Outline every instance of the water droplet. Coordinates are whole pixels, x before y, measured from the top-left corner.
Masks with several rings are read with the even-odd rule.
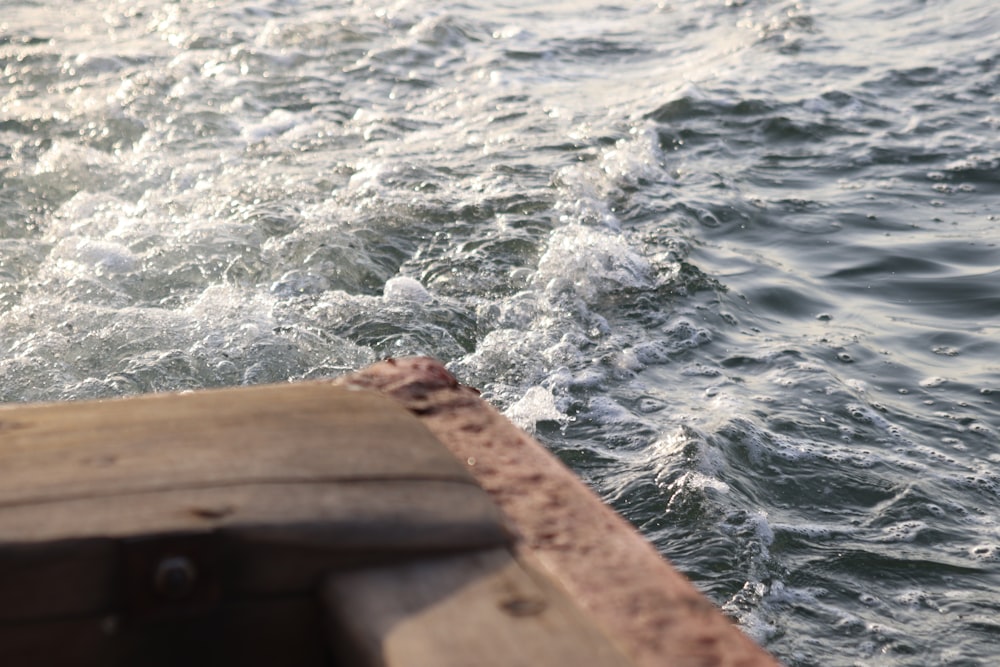
[[[872,418],[859,408],[855,407],[850,409],[850,414],[852,418],[860,422],[865,423],[872,423]]]

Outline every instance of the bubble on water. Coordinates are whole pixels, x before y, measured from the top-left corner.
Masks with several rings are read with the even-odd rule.
[[[522,397],[524,390],[520,388],[541,384],[552,370],[546,363],[539,363],[539,354],[554,342],[545,333],[535,330],[525,330],[518,328],[500,328],[488,332],[478,341],[475,351],[452,363],[452,370],[462,376],[464,381],[486,390],[486,396],[500,404],[510,404]]]
[[[772,581],[770,587],[761,581],[752,580],[745,582],[741,589],[722,605],[722,609],[725,614],[737,620],[742,631],[759,643],[763,643],[775,636],[778,632],[779,627],[775,621],[771,620],[769,610],[763,603],[768,594],[769,590],[774,588],[776,584],[781,584],[776,580]]]
[[[110,167],[113,161],[107,153],[64,139],[56,139],[51,145],[40,157],[34,168],[35,175],[50,174],[62,175],[71,180],[80,184],[90,183],[92,179],[100,178],[95,170],[99,168]]]
[[[400,276],[391,279],[385,283],[383,295],[386,301],[422,304],[429,302],[434,299],[424,286],[417,280],[413,278],[404,276]]]
[[[923,533],[928,529],[928,525],[924,521],[912,520],[897,523],[886,527],[882,529],[882,534],[881,541],[890,542],[913,542]]]
[[[941,386],[947,382],[946,378],[934,376],[923,379],[919,382],[919,386],[926,388],[935,388]]]
[[[881,600],[876,596],[872,594],[868,593],[861,593],[858,597],[859,601],[864,605],[870,607],[882,606]]]
[[[644,414],[648,414],[658,412],[667,407],[667,403],[657,398],[651,397],[642,397],[637,401],[636,406],[639,411]]]
[[[972,559],[985,562],[995,562],[1000,561],[1000,545],[993,543],[981,543],[968,548],[967,552]]]
[[[278,280],[271,284],[270,291],[277,296],[287,297],[299,295],[320,294],[330,289],[331,283],[325,276],[310,271],[296,270],[286,271]]]
[[[758,510],[749,513],[747,523],[753,527],[755,538],[762,546],[764,550],[762,556],[766,558],[768,555],[767,548],[773,544],[775,536],[773,528],[769,520],[766,512]]]
[[[240,132],[249,142],[258,142],[270,137],[278,136],[287,132],[299,125],[308,121],[310,117],[305,114],[297,114],[284,109],[275,109],[259,122],[245,124]]]
[[[931,599],[931,595],[923,589],[912,588],[910,589],[905,589],[899,592],[892,597],[893,602],[904,606],[915,607],[928,605]]]
[[[694,471],[690,471],[681,476],[672,486],[674,492],[681,491],[686,493],[697,492],[711,492],[723,494],[728,494],[730,491],[730,486],[725,482],[716,477],[699,472]]]
[[[550,390],[540,386],[534,386],[525,391],[523,396],[511,405],[504,411],[504,415],[514,423],[526,431],[533,433],[536,429],[538,422],[543,421],[552,421],[561,422],[565,420],[566,416],[557,406],[555,397]]]
[[[869,388],[869,384],[863,380],[855,378],[848,378],[844,380],[846,386],[855,391],[862,394],[868,392]]]
[[[64,280],[70,280],[75,277],[98,276],[113,276],[117,274],[123,274],[136,270],[138,266],[138,258],[126,247],[118,243],[75,237],[59,242],[52,251],[48,259],[48,273]]]
[[[618,140],[613,148],[603,151],[600,160],[600,168],[615,186],[626,188],[634,188],[648,182],[665,182],[676,183],[667,173],[664,167],[665,160],[657,134],[651,127],[637,128],[632,129],[630,137]]]
[[[988,426],[980,422],[973,422],[964,428],[969,432],[980,435],[989,436],[993,436],[993,430]]]
[[[852,418],[861,423],[872,423],[873,420],[871,412],[862,406],[858,405],[848,405],[848,411]]]
[[[382,194],[387,194],[382,185],[382,181],[392,170],[386,162],[381,160],[360,161],[355,165],[355,169],[348,181],[348,189],[356,196],[365,197]],[[359,109],[355,118],[368,112]]]
[[[604,425],[620,425],[632,423],[636,421],[636,417],[626,408],[612,398],[605,396],[595,396],[587,402],[586,417],[594,422]]]
[[[568,225],[554,231],[550,237],[545,253],[540,259],[533,283],[544,288],[545,292],[555,299],[564,294],[571,294],[589,302],[601,296],[621,290],[638,289],[652,289],[655,285],[655,275],[649,262],[630,245],[624,237],[618,234],[577,225]]]
[[[828,371],[823,365],[813,362],[797,362],[794,366],[796,370],[808,373],[824,373]]]
[[[830,592],[825,588],[817,586],[790,586],[779,580],[773,582],[768,592],[768,598],[774,602],[797,604],[804,604],[811,608],[823,606],[819,600]]]
[[[684,366],[681,371],[681,375],[692,377],[717,377],[721,375],[721,371],[717,368],[703,364],[699,362],[700,363],[691,364]]]
[[[931,503],[926,503],[924,506],[927,511],[931,514],[938,517],[943,517],[947,514],[946,510],[938,505]],[[948,459],[947,462],[954,463],[956,462],[952,459]]]

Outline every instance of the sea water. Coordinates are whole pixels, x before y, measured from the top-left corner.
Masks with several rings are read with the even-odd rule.
[[[388,356],[432,354],[565,460],[753,637],[789,665],[995,665],[1000,658],[1000,231],[1000,13],[989,0],[714,0],[627,2],[232,0],[5,0],[0,8],[0,401],[71,400],[338,375]]]

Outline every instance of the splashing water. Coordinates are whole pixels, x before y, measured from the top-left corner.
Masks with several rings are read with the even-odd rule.
[[[1000,587],[998,370],[996,197],[1000,180],[997,14],[986,2],[914,3],[740,1],[615,4],[437,3],[82,0],[66,28],[64,8],[14,0],[0,21],[0,401],[71,400],[147,392],[281,381],[340,374],[386,356],[433,354],[561,456],[753,636],[789,665],[989,665],[995,663]]]

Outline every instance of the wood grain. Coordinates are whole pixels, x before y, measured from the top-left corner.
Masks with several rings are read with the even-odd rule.
[[[32,406],[7,406],[0,409],[0,508],[34,503],[59,502],[73,497],[87,498],[231,484],[403,478],[470,481],[465,471],[418,421],[387,399],[373,394],[307,383],[179,394],[151,395],[131,399]]]
[[[173,539],[207,545],[221,556],[226,594],[312,594],[326,572],[336,567],[509,544],[511,535],[496,507],[468,473],[415,417],[387,397],[316,383],[147,396],[109,401],[0,408],[0,600],[0,623],[120,611],[135,584],[123,570],[124,557],[142,540],[169,549]]]
[[[324,598],[335,626],[330,635],[339,638],[340,653],[352,664],[367,667],[519,667],[579,667],[584,664],[605,667],[625,667],[632,664],[561,591],[517,562],[507,550],[499,549],[430,560],[421,560],[394,567],[356,570],[332,575],[324,587]]]

